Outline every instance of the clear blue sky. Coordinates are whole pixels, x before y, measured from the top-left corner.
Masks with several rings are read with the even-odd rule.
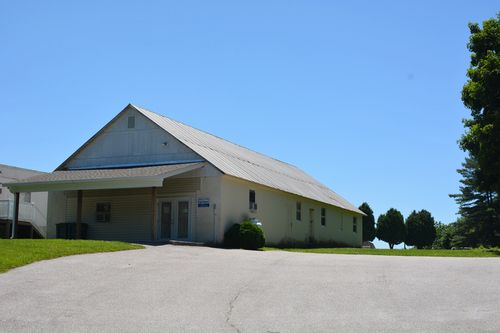
[[[456,171],[465,156],[455,143],[464,131],[460,120],[468,115],[459,98],[469,60],[467,23],[493,17],[499,9],[497,1],[114,1],[0,1],[0,100],[1,128],[0,163],[51,171],[117,113],[130,102],[140,105],[271,156],[297,165],[358,206],[366,200],[378,215],[391,207],[399,208],[406,217],[413,209],[427,209],[440,221],[448,223],[456,219],[457,206],[447,195],[457,192],[459,178]]]

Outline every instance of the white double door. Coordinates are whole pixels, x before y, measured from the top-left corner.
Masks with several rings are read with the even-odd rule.
[[[167,198],[158,200],[158,236],[160,240],[191,240],[191,199],[187,198]]]

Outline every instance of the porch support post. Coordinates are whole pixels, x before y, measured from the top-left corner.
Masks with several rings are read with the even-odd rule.
[[[156,188],[152,186],[151,197],[152,214],[151,229],[151,233],[152,241],[158,240],[157,239],[157,217],[156,198]]]
[[[15,191],[14,196],[14,200],[13,215],[12,220],[11,239],[12,239],[16,238],[17,234],[17,230],[19,215],[19,209],[20,193]]]
[[[76,226],[76,239],[81,239],[81,231],[82,213],[82,206],[83,196],[83,192],[82,190],[78,190],[77,193],[77,207]]]

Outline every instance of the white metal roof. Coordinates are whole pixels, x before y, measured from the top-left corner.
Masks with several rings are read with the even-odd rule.
[[[187,146],[225,174],[229,175],[272,188],[287,192],[339,207],[347,210],[363,214],[360,210],[336,193],[301,170],[294,166],[253,151],[220,138],[140,107],[130,105]]]

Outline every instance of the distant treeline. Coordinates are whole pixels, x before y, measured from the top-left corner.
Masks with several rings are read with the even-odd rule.
[[[468,79],[462,90],[462,101],[471,113],[471,117],[463,120],[466,132],[459,141],[460,146],[468,155],[458,172],[462,176],[459,194],[450,195],[459,205],[459,217],[456,222],[449,224],[436,223],[429,212],[423,210],[419,212],[412,212],[405,222],[400,212],[392,208],[386,213],[379,216],[376,227],[371,208],[365,203],[360,207],[368,216],[363,219],[363,237],[365,241],[371,241],[376,237],[389,243],[391,248],[396,244],[403,243],[420,247],[450,248],[455,247],[500,247],[500,73],[500,13],[494,18],[484,21],[481,28],[477,23],[469,23],[470,37],[467,46],[471,54],[471,60],[467,75]]]

